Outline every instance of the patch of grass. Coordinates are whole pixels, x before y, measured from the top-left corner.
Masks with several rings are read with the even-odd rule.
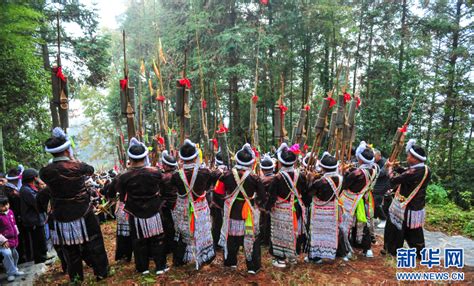
[[[431,230],[436,230],[444,232],[450,235],[457,234],[463,235],[470,238],[474,238],[474,210],[466,211],[463,210],[450,201],[449,203],[440,205],[427,205],[426,210],[426,216],[427,228]]]

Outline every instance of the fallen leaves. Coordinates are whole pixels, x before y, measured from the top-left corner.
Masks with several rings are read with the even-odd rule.
[[[177,268],[173,267],[167,274],[160,276],[152,274],[144,276],[136,272],[133,260],[131,263],[117,262],[113,260],[115,248],[115,222],[108,222],[101,225],[104,237],[105,245],[110,264],[111,276],[99,284],[104,285],[160,285],[164,284],[179,285],[185,284],[190,285],[206,285],[210,284],[237,285],[270,285],[281,284],[290,285],[313,284],[358,284],[367,283],[378,284],[382,283],[391,284],[397,283],[395,276],[396,270],[396,259],[389,256],[380,256],[380,252],[383,242],[381,237],[377,237],[377,244],[372,247],[376,257],[370,259],[363,257],[360,253],[356,253],[356,259],[346,263],[339,258],[334,261],[324,261],[323,265],[307,264],[303,262],[303,255],[299,256],[298,264],[285,269],[274,268],[271,263],[272,258],[268,252],[268,247],[262,247],[262,270],[256,275],[247,274],[245,259],[242,251],[238,258],[238,269],[233,269],[223,266],[223,251],[217,251],[217,256],[211,264],[207,265],[196,271],[193,264]],[[66,285],[69,281],[67,275],[62,274],[60,264],[56,263],[42,276],[38,280],[36,284],[41,285],[51,285],[51,280],[56,285]],[[83,285],[95,284],[95,279],[91,267],[85,267],[85,281]],[[472,281],[474,274],[474,269],[464,269],[467,281]],[[428,269],[418,267],[416,271],[425,271]],[[172,262],[171,255],[167,257],[170,266]],[[151,262],[150,272],[153,273],[154,266]],[[446,271],[440,269],[434,271]]]

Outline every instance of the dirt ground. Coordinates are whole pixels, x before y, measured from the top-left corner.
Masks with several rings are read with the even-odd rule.
[[[177,268],[172,267],[170,271],[164,275],[158,276],[152,274],[144,276],[135,272],[133,259],[131,263],[117,262],[113,261],[115,248],[115,223],[109,222],[102,225],[106,248],[110,264],[110,277],[99,283],[95,282],[95,278],[90,267],[85,267],[85,280],[82,285],[142,285],[181,284],[192,285],[227,284],[293,285],[310,284],[314,285],[325,284],[337,285],[344,284],[387,284],[391,285],[399,283],[396,279],[396,259],[380,255],[380,251],[383,244],[383,239],[377,236],[377,244],[373,246],[375,258],[364,258],[359,251],[350,262],[345,262],[338,258],[334,261],[326,261],[321,265],[310,264],[304,263],[302,254],[299,259],[298,264],[286,269],[279,269],[271,266],[271,257],[266,246],[262,248],[262,270],[256,275],[247,275],[243,253],[239,257],[239,264],[237,270],[227,268],[223,266],[223,253],[219,250],[216,258],[210,265],[206,265],[198,271],[194,270],[194,265],[189,265]],[[59,261],[37,280],[37,285],[60,285],[69,283],[68,276],[62,273]],[[474,282],[474,268],[465,267],[462,271],[466,274],[464,282],[449,283],[450,285],[461,284],[467,285]],[[429,269],[423,266],[410,271],[433,272],[445,272],[445,268],[435,268]],[[448,272],[460,271],[449,267]],[[168,257],[170,266],[172,257]]]

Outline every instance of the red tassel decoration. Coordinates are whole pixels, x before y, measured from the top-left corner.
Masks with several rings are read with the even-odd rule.
[[[336,103],[336,102],[332,97],[328,97],[324,99],[329,101],[329,108],[333,107]]]
[[[351,99],[351,98],[350,94],[346,92],[345,94],[344,92],[344,102],[346,103],[350,101]]]
[[[162,136],[158,136],[157,134],[156,139],[158,143],[158,144],[163,145],[165,144],[165,140]]]
[[[162,95],[160,95],[156,97],[156,100],[159,101],[164,102],[166,98]]]
[[[357,97],[357,107],[359,107],[361,105],[361,101],[360,97]]]
[[[311,110],[310,109],[310,105],[308,104],[304,106],[304,109],[307,111]]]
[[[207,102],[204,98],[201,103],[202,104],[202,108],[205,109],[207,108]]]
[[[398,129],[400,130],[399,131],[403,133],[406,133],[407,132],[407,128],[408,126],[407,125],[403,125],[403,127]]]
[[[189,79],[187,78],[183,78],[179,80],[179,84],[182,86],[186,86],[189,90],[191,87],[191,83]]]
[[[127,84],[128,80],[126,76],[125,78],[120,80],[120,88],[125,91],[126,87],[127,89]]]
[[[255,154],[256,158],[259,158],[260,156],[258,150],[254,147],[252,147],[252,149]]]
[[[60,66],[52,70],[55,72],[56,72],[56,77],[60,78],[63,82],[66,82],[66,79],[63,73],[62,74],[62,68]]]
[[[257,95],[253,95],[251,99],[252,99],[253,103],[257,104],[258,100],[259,99]]]
[[[288,109],[288,107],[284,106],[286,105],[280,104],[279,107],[282,113],[282,115],[286,115],[285,114]]]
[[[269,1],[270,0],[260,0],[260,3],[263,5],[267,5]]]
[[[218,148],[218,140],[216,138],[212,138],[214,139],[211,139],[211,141],[213,144],[215,150],[219,149]]]
[[[228,132],[228,128],[224,127],[226,126],[222,124],[218,130],[215,132],[220,134],[222,133],[226,133]]]

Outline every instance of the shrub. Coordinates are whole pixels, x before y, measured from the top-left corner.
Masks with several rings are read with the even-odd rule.
[[[470,221],[464,226],[463,233],[467,236],[472,238],[473,236],[474,238],[474,221],[470,220],[472,221]]]
[[[448,202],[448,194],[447,192],[442,186],[434,184],[432,184],[428,186],[426,196],[426,201],[430,204],[440,205],[449,203]]]

